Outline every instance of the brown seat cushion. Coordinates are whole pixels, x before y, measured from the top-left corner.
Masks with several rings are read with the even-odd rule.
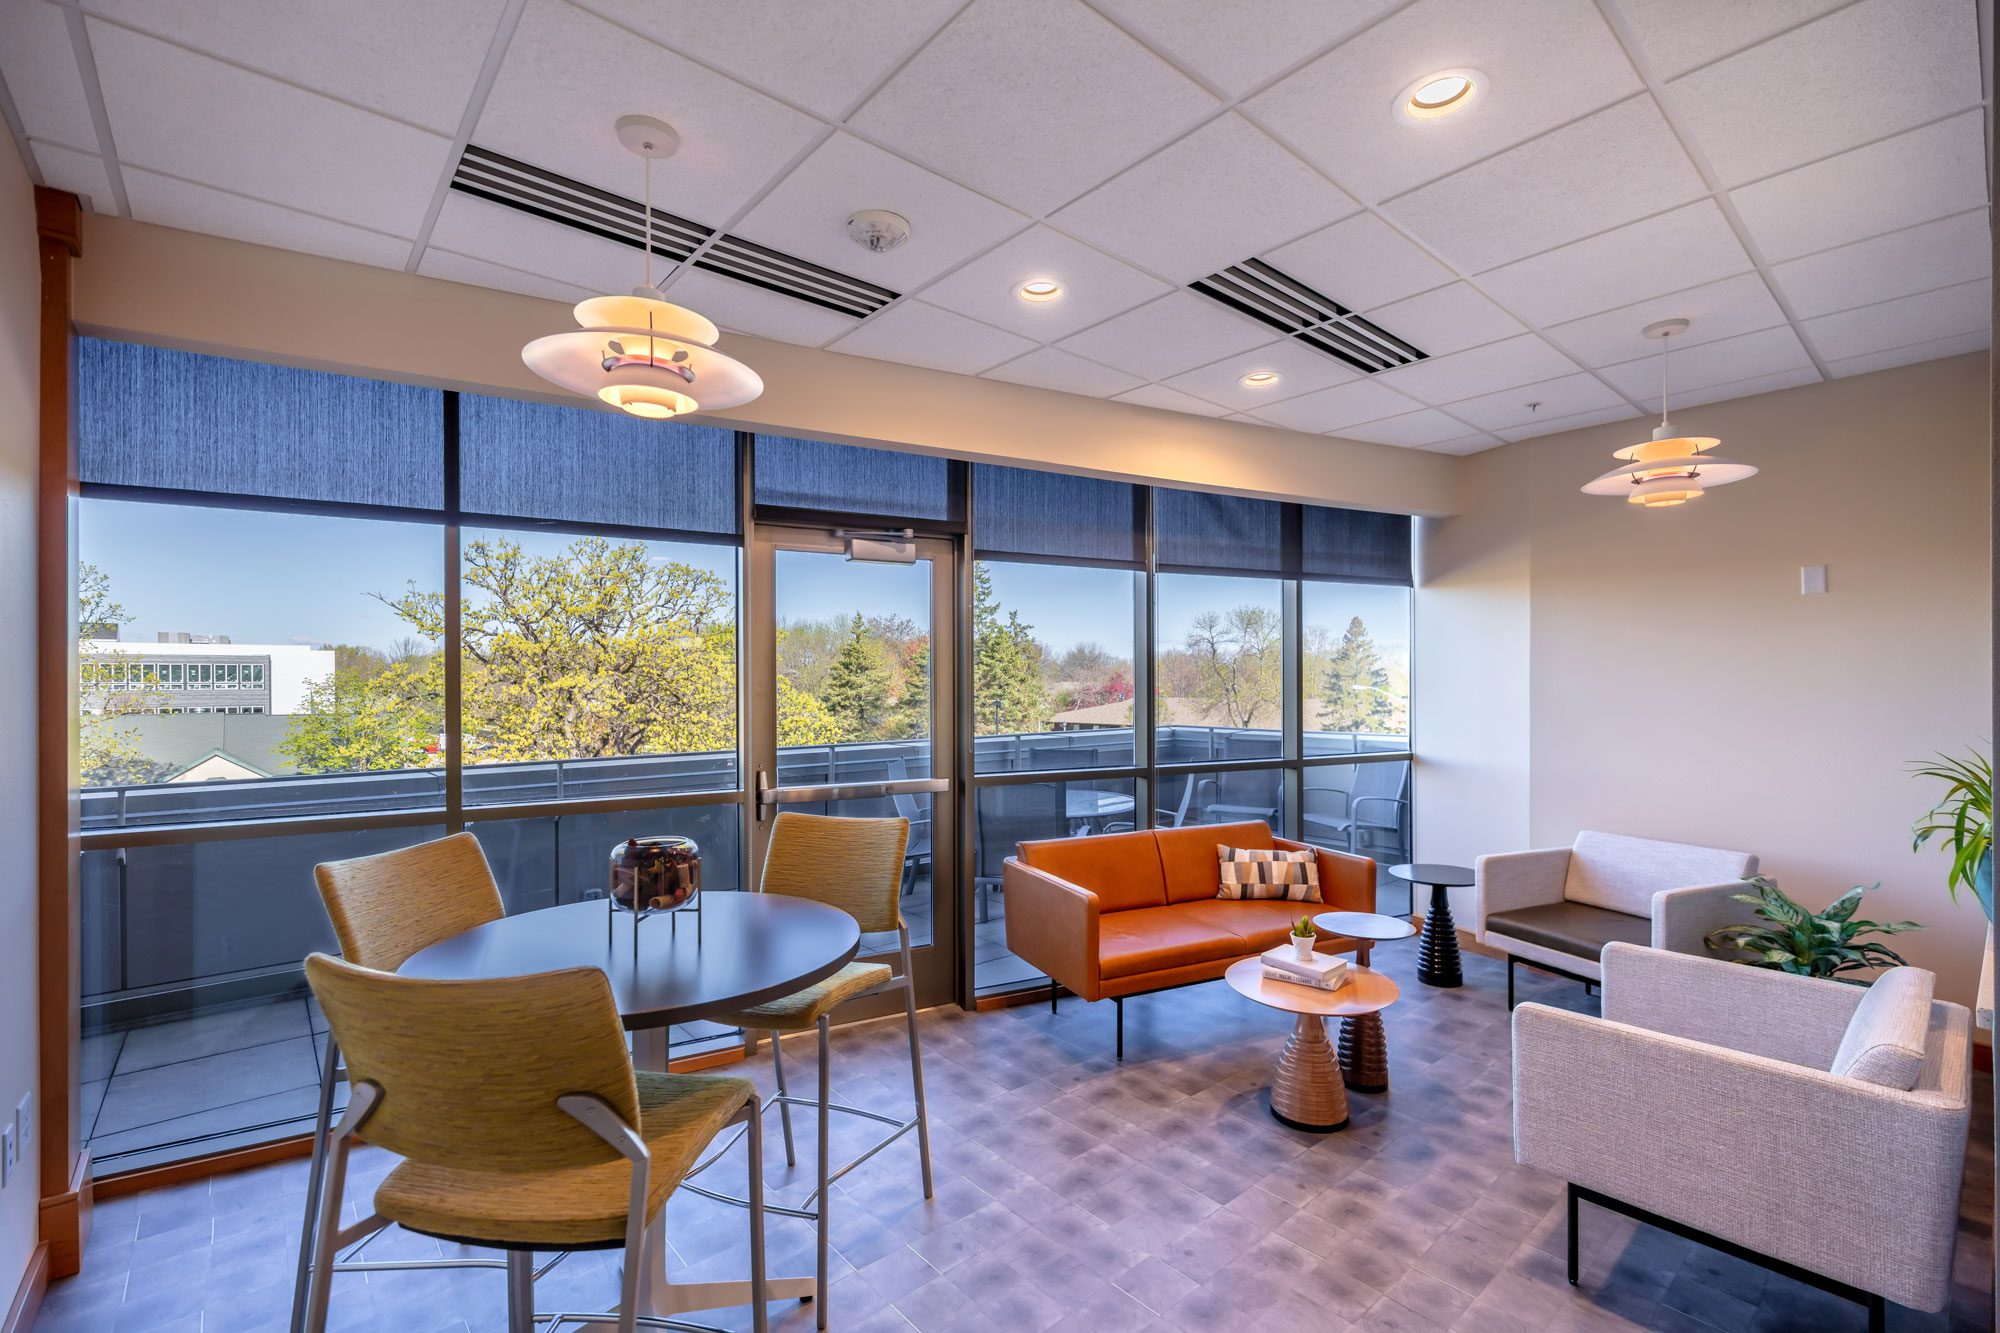
[[[1271,828],[1259,820],[1241,823],[1198,825],[1156,831],[1158,854],[1164,873],[1166,901],[1176,903],[1215,899],[1220,881],[1219,846],[1268,850],[1274,846]]]
[[[1101,914],[1099,925],[1100,976],[1107,979],[1132,976],[1240,956],[1250,951],[1241,936],[1202,919],[1187,906],[1161,906]],[[1257,904],[1217,904],[1225,906],[1253,906]]]
[[[1235,936],[1237,955],[1259,952],[1285,943],[1292,925],[1302,915],[1309,915],[1326,910],[1324,906],[1276,900],[1256,900],[1236,901],[1211,899],[1203,902],[1178,905],[1171,909],[1201,924],[1206,929]]]
[[[1591,960],[1598,959],[1605,945],[1613,941],[1645,945],[1651,945],[1651,923],[1648,919],[1581,903],[1565,901],[1486,915],[1486,929],[1528,943]]]
[[[1092,891],[1098,896],[1100,913],[1108,915],[1129,910],[1164,906],[1168,900],[1155,833],[1143,831],[1131,833],[1030,841],[1020,843],[1020,856],[1027,865]],[[1219,869],[1211,851],[1211,881],[1208,896],[1212,897]]]

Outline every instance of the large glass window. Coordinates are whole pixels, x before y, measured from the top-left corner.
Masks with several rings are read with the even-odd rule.
[[[1409,749],[1410,647],[1409,589],[1395,586],[1308,581],[1302,586],[1304,754],[1311,755],[1399,752]]]
[[[1135,747],[1133,646],[1135,594],[1140,575],[1123,569],[982,560],[975,566],[972,615],[974,743],[976,772],[1129,767],[1140,761]]]
[[[1284,639],[1280,587],[1276,580],[1214,575],[1163,574],[1156,579],[1156,760],[1163,766],[1218,760],[1277,758],[1282,754]]]

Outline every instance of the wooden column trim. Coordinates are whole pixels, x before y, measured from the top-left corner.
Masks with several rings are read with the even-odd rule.
[[[78,1273],[90,1218],[90,1163],[79,1132],[78,1077],[80,1046],[78,844],[79,810],[75,773],[76,677],[71,661],[76,616],[74,530],[76,493],[73,418],[72,263],[81,253],[81,208],[75,195],[38,186],[35,193],[40,272],[39,446],[36,515],[36,812],[39,1144],[40,1230],[51,1280]]]

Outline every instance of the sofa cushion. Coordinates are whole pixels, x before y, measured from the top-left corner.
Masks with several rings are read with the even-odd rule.
[[[1650,919],[1652,895],[1662,890],[1732,882],[1757,872],[1757,858],[1750,854],[1591,831],[1578,833],[1569,862],[1563,895],[1568,900]]]
[[[1868,990],[1851,1017],[1828,1072],[1905,1092],[1915,1087],[1923,1066],[1935,984],[1934,973],[1905,965],[1882,973]]]
[[[1211,899],[1203,902],[1177,905],[1171,910],[1183,913],[1217,934],[1229,934],[1238,941],[1236,954],[1245,955],[1286,944],[1292,924],[1302,915],[1322,909],[1310,908],[1301,911],[1300,905],[1282,900],[1260,900],[1234,901]]]
[[[1163,906],[1167,900],[1160,854],[1152,831],[1121,834],[1029,841],[1020,844],[1020,855],[1025,864],[1092,891],[1098,897],[1100,914]]]
[[[1217,928],[1181,906],[1155,906],[1102,915],[1099,922],[1099,948],[1100,976],[1109,980],[1235,957],[1248,952],[1243,940],[1230,931]]]
[[[1224,900],[1280,900],[1301,903],[1321,902],[1316,852],[1310,850],[1260,849],[1220,846],[1218,850],[1220,879],[1215,897]]]
[[[1651,924],[1648,918],[1576,902],[1568,901],[1487,914],[1486,931],[1589,960],[1597,960],[1606,944],[1616,941],[1648,946],[1651,942]]]
[[[1268,850],[1274,846],[1271,828],[1259,820],[1239,823],[1189,826],[1159,831],[1149,836],[1157,839],[1159,859],[1164,872],[1166,900],[1172,903],[1212,900],[1217,896],[1220,876],[1218,848],[1222,846]]]

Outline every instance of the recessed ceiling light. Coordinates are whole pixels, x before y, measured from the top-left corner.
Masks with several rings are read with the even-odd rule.
[[[1399,117],[1408,120],[1425,120],[1439,118],[1461,110],[1474,100],[1483,81],[1476,71],[1468,69],[1452,69],[1429,74],[1410,85],[1398,97],[1395,110]]]
[[[1058,298],[1064,290],[1060,283],[1051,279],[1036,279],[1021,284],[1017,289],[1017,296],[1022,300],[1030,302],[1046,302]]]
[[[1246,387],[1254,389],[1260,389],[1272,387],[1280,381],[1281,377],[1278,373],[1269,371],[1256,371],[1247,374],[1242,377],[1240,382]]]

